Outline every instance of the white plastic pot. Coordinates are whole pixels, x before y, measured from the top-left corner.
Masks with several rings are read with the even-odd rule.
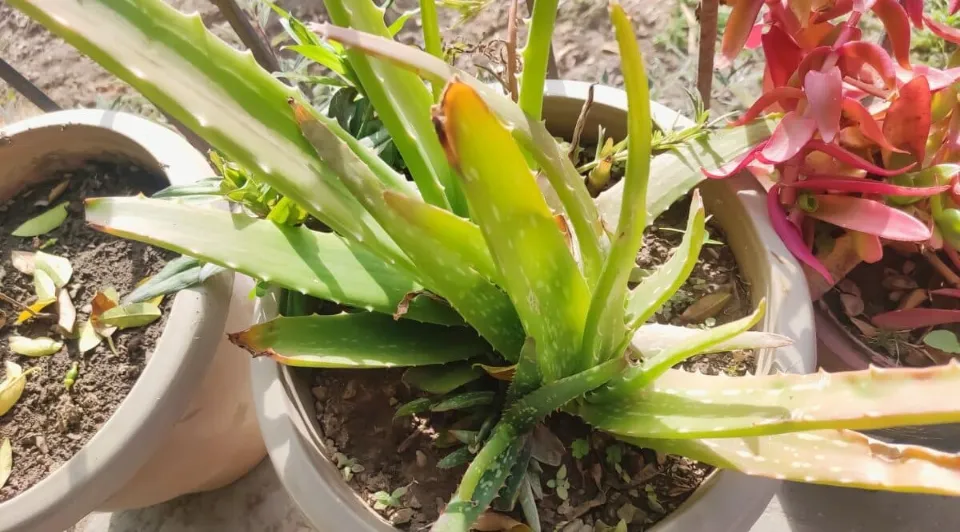
[[[394,528],[370,510],[344,481],[340,472],[320,453],[325,441],[318,423],[309,382],[300,370],[280,365],[264,357],[252,360],[254,395],[262,431],[273,463],[284,486],[314,527],[321,531],[391,532]],[[759,369],[765,372],[779,371],[805,373],[814,371],[816,354],[812,311],[803,272],[768,223],[763,190],[750,178],[743,176],[718,182],[703,183],[700,187],[707,209],[721,224],[743,275],[751,287],[754,303],[765,297],[769,308],[759,328],[795,339],[794,345],[760,353]],[[650,530],[657,532],[729,532],[749,530],[771,499],[780,482],[729,471],[717,471],[678,509]],[[548,81],[543,115],[552,134],[566,138],[571,136],[590,85],[580,82]],[[610,136],[622,139],[626,132],[626,97],[622,90],[597,86],[584,138],[597,131],[597,124],[603,124]],[[690,124],[688,119],[663,106],[654,105],[654,118],[663,126]],[[255,314],[260,322],[277,316],[276,300],[270,297],[261,299]]]
[[[75,456],[33,487],[0,505],[0,531],[47,532],[67,529],[91,511],[125,509],[153,505],[187,493],[218,488],[242,476],[261,460],[265,453],[250,394],[250,356],[227,341],[223,330],[247,326],[253,309],[247,297],[250,282],[227,272],[213,277],[198,288],[182,291],[176,296],[163,331],[138,381],[113,415]],[[128,161],[163,176],[172,184],[185,184],[214,175],[203,155],[173,131],[131,114],[98,110],[70,110],[43,115],[0,128],[0,201],[16,195],[21,189],[50,176],[53,171],[74,168],[92,159]]]

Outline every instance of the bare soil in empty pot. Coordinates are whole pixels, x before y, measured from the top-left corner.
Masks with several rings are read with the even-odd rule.
[[[5,297],[0,303],[0,363],[11,360],[26,370],[37,368],[27,376],[25,390],[11,409],[0,418],[0,441],[6,438],[11,442],[13,464],[10,476],[0,490],[0,502],[16,497],[69,461],[99,430],[125,398],[140,375],[163,329],[172,296],[160,304],[161,318],[144,327],[117,330],[112,336],[114,351],[106,340],[85,353],[79,352],[77,332],[90,314],[95,293],[111,286],[122,296],[133,290],[139,281],[159,271],[171,257],[171,253],[95,231],[84,223],[83,199],[92,197],[149,194],[165,186],[162,179],[142,169],[128,164],[90,163],[76,169],[51,175],[49,181],[23,191],[0,207],[0,289]],[[13,267],[11,257],[13,251],[34,252],[42,248],[44,252],[68,259],[74,272],[65,288],[78,313],[73,336],[57,330],[56,302],[42,310],[41,315],[17,325],[20,311],[10,300],[29,305],[37,299],[33,278]],[[54,205],[68,201],[68,217],[59,227],[42,236],[25,238],[10,235],[18,226]],[[63,347],[50,356],[30,357],[13,353],[8,342],[11,336],[46,337],[63,342]],[[64,379],[75,362],[79,369],[72,387],[68,391]],[[66,186],[59,198],[49,199],[55,188]]]
[[[903,331],[885,330],[876,326],[871,320],[877,315],[896,310],[926,308],[960,309],[960,298],[934,294],[935,289],[957,288],[950,280],[957,281],[955,275],[948,277],[942,273],[949,271],[949,259],[942,253],[932,255],[933,261],[927,256],[917,253],[903,253],[887,247],[881,260],[873,264],[861,263],[844,279],[823,297],[819,307],[833,320],[837,321],[854,342],[858,343],[868,362],[881,366],[924,367],[945,364],[960,353],[960,345],[950,346],[950,340],[960,333],[960,324],[948,324]]]
[[[442,470],[437,464],[463,445],[457,438],[479,429],[484,415],[494,411],[483,407],[394,418],[397,406],[426,395],[404,382],[402,370],[298,370],[311,381],[319,425],[325,440],[324,455],[340,469],[348,483],[369,507],[402,530],[424,530],[435,520],[458,485],[466,464]],[[532,447],[537,480],[532,483],[543,531],[591,532],[615,526],[622,518],[630,531],[646,530],[681,505],[713,470],[709,466],[681,457],[664,455],[623,444],[564,413],[556,413],[534,433]],[[657,322],[691,326],[726,322],[746,316],[752,310],[748,288],[741,278],[730,248],[722,244],[725,234],[713,223],[708,224],[712,242],[704,247],[699,264],[679,293],[654,317]],[[665,261],[680,242],[686,224],[689,198],[678,202],[648,229],[638,263],[637,277]],[[686,370],[741,375],[756,370],[752,352],[735,352],[695,357],[682,364]],[[707,295],[716,299],[718,293],[728,293],[727,301],[691,323],[683,313]],[[502,388],[506,384],[485,376],[451,393]],[[519,503],[514,509],[497,512],[523,521]],[[404,487],[397,496],[385,501],[384,496]]]

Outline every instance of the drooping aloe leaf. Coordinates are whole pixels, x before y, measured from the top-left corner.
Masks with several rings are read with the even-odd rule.
[[[696,140],[674,150],[655,156],[651,162],[650,175],[646,203],[648,224],[654,220],[677,200],[687,194],[705,178],[700,168],[716,168],[769,137],[775,122],[770,120],[758,120],[747,125],[718,131],[703,139]],[[597,206],[603,219],[614,220],[622,208],[624,182],[620,181],[612,187],[601,194],[597,201]]]
[[[430,92],[416,75],[392,64],[368,56],[357,50],[347,49],[346,55],[366,94],[402,156],[425,201],[434,205],[451,209],[457,214],[466,215],[465,204],[457,183],[436,137],[430,117],[430,110],[433,100]],[[383,12],[370,0],[323,0],[333,23],[386,38],[391,38],[383,19]]]
[[[500,274],[500,278],[528,334],[536,339],[540,368],[547,383],[578,370],[576,354],[580,345],[589,298],[587,286],[562,236],[518,145],[476,92],[466,84],[454,81],[448,85],[441,100],[444,145],[452,164],[459,172],[473,218],[478,223]]]
[[[431,532],[468,532],[476,520],[486,509],[497,495],[509,476],[515,464],[519,457],[525,443],[521,438],[513,442],[504,452],[500,454],[485,472],[477,487],[469,498],[462,498],[459,493],[455,494],[438,519],[431,528]]]
[[[280,317],[228,336],[233,343],[250,351],[256,356],[265,355],[282,364],[301,367],[338,368],[378,368],[440,364],[462,360],[489,352],[490,346],[468,328],[435,325],[406,320],[395,321],[388,315],[361,312],[351,314]]]
[[[561,202],[571,221],[579,243],[586,278],[592,282],[599,277],[603,259],[601,248],[606,245],[606,234],[596,208],[584,185],[582,178],[567,155],[561,152],[554,138],[540,121],[528,116],[511,100],[500,95],[492,88],[471,75],[448,64],[442,60],[414,48],[374,35],[336,26],[325,25],[320,28],[322,34],[345,45],[388,60],[415,71],[432,81],[446,82],[455,79],[468,85],[482,96],[487,105],[505,122],[510,126],[512,134],[543,170]],[[608,219],[615,219],[616,213]]]
[[[671,298],[687,279],[697,263],[706,233],[705,224],[705,211],[699,192],[695,190],[691,202],[687,225],[682,241],[671,257],[631,292],[627,302],[626,316],[629,330],[634,331],[651,317]]]
[[[463,317],[509,359],[518,355],[524,337],[514,308],[506,294],[476,271],[464,259],[477,251],[470,247],[470,241],[460,241],[442,227],[410,224],[386,203],[384,195],[387,190],[347,143],[340,140],[325,122],[317,120],[302,105],[294,104],[294,110],[303,132],[327,166],[339,175],[345,186],[403,248],[409,260],[416,264],[416,271],[427,288],[447,299]],[[472,227],[468,224],[459,224],[459,230],[470,232]]]
[[[205,29],[199,15],[184,15],[160,0],[135,0],[68,2],[56,0],[16,0],[9,3],[49,29],[131,85],[154,103],[250,172],[260,181],[266,183],[348,238],[359,240],[382,257],[402,257],[400,253],[375,222],[343,188],[333,175],[315,173],[317,158],[309,144],[303,139],[286,103],[288,98],[303,98],[296,90],[284,84],[258,66],[251,54],[237,51]]]
[[[867,430],[909,425],[941,424],[960,421],[960,415],[952,398],[960,388],[960,365],[952,363],[945,366],[922,368],[872,369],[831,374],[822,371],[807,375],[785,374],[731,378],[710,376],[671,370],[647,387],[633,392],[621,402],[585,405],[577,412],[597,428],[626,436],[665,438],[701,438],[753,436],[832,428]],[[923,386],[924,394],[917,393],[918,386]]]
[[[644,204],[647,194],[652,136],[652,125],[649,95],[649,86],[640,49],[632,28],[632,22],[618,3],[611,3],[611,15],[618,43],[628,105],[628,117],[627,158],[624,178],[623,201],[614,238],[598,282],[593,292],[584,332],[582,352],[584,368],[617,356],[627,332],[625,314],[629,275],[636,264],[636,255],[643,242],[643,233],[646,226],[646,210],[635,206]]]
[[[423,287],[361,247],[334,234],[314,232],[302,227],[283,226],[243,215],[185,206],[169,201],[138,198],[89,199],[85,210],[88,223],[105,232],[163,247],[241,272],[254,278],[330,301],[393,315],[406,294],[419,291]],[[463,323],[452,310],[431,298],[422,297],[414,300],[404,318],[447,324]]]
[[[520,108],[529,116],[536,120],[540,120],[542,116],[542,104],[553,30],[557,14],[558,0],[538,0],[533,6],[526,46],[523,51],[523,69],[520,81],[520,91],[518,101]]]
[[[644,346],[635,346],[643,362],[638,366],[630,368],[623,377],[613,382],[611,386],[595,395],[594,400],[601,403],[612,400],[618,400],[631,391],[642,389],[654,381],[673,366],[699,353],[711,351],[711,346],[731,340],[752,327],[761,319],[765,311],[765,300],[761,300],[752,314],[743,318],[711,328],[700,330],[682,341],[671,345],[666,349],[653,352]]]
[[[661,324],[652,323],[643,325],[632,335],[631,344],[637,352],[658,352],[673,348],[678,345],[691,339],[701,333],[702,329]],[[793,341],[787,337],[773,333],[758,331],[745,331],[730,339],[711,345],[701,353],[705,354],[750,349],[768,349],[790,345]]]
[[[482,369],[469,362],[460,362],[439,366],[425,366],[412,368],[404,373],[402,379],[404,383],[430,393],[437,394],[446,394],[457,388],[482,377],[485,373]]]
[[[407,222],[423,231],[429,231],[446,243],[448,248],[462,259],[463,263],[471,267],[486,278],[495,282],[499,279],[497,270],[480,230],[475,224],[452,213],[407,196],[389,191],[385,191],[384,196],[385,203]]]
[[[960,495],[960,462],[955,455],[936,451],[920,446],[887,444],[855,432],[826,430],[757,437],[696,440],[625,438],[627,443],[672,454],[678,454],[719,467],[737,470],[748,474],[778,479],[858,488],[892,490],[907,492]]]

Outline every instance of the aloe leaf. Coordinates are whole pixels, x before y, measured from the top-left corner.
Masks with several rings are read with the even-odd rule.
[[[489,280],[495,282],[499,279],[497,270],[480,229],[473,223],[452,213],[402,194],[386,191],[383,196],[386,204],[408,223],[422,231],[429,231],[465,263]]]
[[[64,222],[68,215],[67,208],[68,202],[63,202],[26,221],[15,229],[10,235],[20,237],[32,237],[41,235],[49,232],[57,228]]]
[[[643,243],[643,233],[646,226],[646,210],[635,208],[645,202],[649,177],[652,128],[648,82],[641,53],[629,19],[620,4],[611,3],[611,15],[620,52],[628,105],[628,131],[627,144],[628,152],[624,180],[624,202],[621,209],[615,237],[592,297],[584,331],[583,350],[586,367],[619,355],[617,351],[626,335],[625,316],[625,303],[630,272],[636,264],[636,255]]]
[[[514,357],[520,348],[523,337],[519,321],[509,299],[501,290],[470,267],[462,258],[471,254],[470,241],[459,241],[442,228],[410,224],[387,205],[384,195],[387,190],[347,143],[341,141],[325,123],[314,118],[303,106],[295,105],[294,111],[305,135],[329,167],[338,174],[347,188],[388,231],[391,237],[402,246],[427,288],[447,299],[462,316],[507,357]],[[465,224],[458,224],[459,229],[470,231]],[[457,251],[451,250],[452,246],[461,249]]]
[[[701,334],[704,329],[651,323],[643,325],[632,335],[631,344],[637,352],[643,352],[654,353],[674,348],[678,345],[684,343]],[[712,344],[699,354],[705,354],[750,349],[769,349],[791,345],[793,341],[789,338],[778,334],[760,331],[745,331],[728,340]]]
[[[322,34],[345,45],[388,60],[415,71],[433,81],[445,82],[455,79],[466,84],[479,93],[490,108],[498,117],[509,125],[511,133],[544,171],[570,219],[577,237],[587,279],[593,284],[599,276],[603,260],[603,249],[606,245],[606,233],[593,201],[583,184],[583,180],[566,153],[561,152],[556,141],[542,122],[527,115],[510,99],[504,97],[494,89],[469,74],[446,63],[442,60],[414,48],[400,44],[388,39],[342,27],[324,25],[319,28]]]
[[[250,53],[237,51],[206,30],[198,14],[183,15],[161,0],[95,0],[80,2],[64,2],[57,0],[14,0],[9,3],[64,39],[79,50],[128,83],[161,108],[253,174],[255,178],[293,200],[342,235],[360,241],[384,258],[403,256],[378,225],[346,191],[333,175],[314,173],[319,162],[311,147],[302,137],[286,102],[288,98],[302,99],[301,95],[258,66]]]
[[[420,20],[422,29],[424,44],[424,50],[435,57],[443,59],[443,49],[435,0],[420,0]],[[443,83],[439,81],[434,81],[432,85],[434,101],[439,100],[443,89]]]
[[[626,316],[630,332],[635,330],[649,319],[670,299],[689,277],[696,264],[706,236],[705,219],[705,212],[699,192],[695,190],[691,202],[687,225],[681,243],[674,251],[671,257],[630,293],[627,303]]]
[[[642,362],[639,366],[631,368],[622,378],[612,383],[610,387],[596,394],[594,402],[605,402],[622,398],[624,394],[642,389],[666,372],[673,366],[697,354],[712,351],[714,345],[732,340],[758,323],[765,311],[765,300],[761,300],[753,313],[743,318],[711,328],[700,330],[695,334],[662,350],[654,352],[644,346],[637,346]]]
[[[558,0],[538,0],[534,3],[527,41],[523,54],[523,68],[518,102],[521,109],[529,116],[537,120],[541,120],[544,89],[547,72],[551,43],[558,5]]]
[[[646,388],[632,392],[629,398],[614,404],[585,405],[580,412],[588,422],[600,429],[627,436],[686,438],[743,437],[832,428],[867,430],[909,425],[922,425],[960,422],[960,408],[952,398],[960,388],[960,365],[954,362],[945,366],[925,368],[870,369],[862,371],[800,375],[788,374],[729,378],[670,371]]]
[[[432,95],[417,76],[394,65],[368,56],[357,50],[347,49],[346,55],[368,98],[401,154],[425,201],[434,205],[452,209],[456,214],[467,215],[466,207],[461,193],[435,134],[430,115],[430,107],[433,102]],[[324,0],[329,16],[334,23],[387,38],[391,35],[383,20],[383,12],[370,0]]]
[[[716,168],[769,137],[776,122],[769,120],[759,120],[744,126],[716,131],[705,138],[692,141],[682,146],[656,156],[652,159],[646,200],[647,212],[647,223],[651,223],[677,200],[686,195],[705,178],[700,168]],[[625,182],[621,180],[597,197],[597,207],[602,217],[609,220],[615,219],[622,207]]]
[[[434,402],[434,399],[424,397],[422,398],[414,399],[400,406],[395,412],[394,419],[428,411]]]
[[[226,270],[226,268],[213,264],[197,265],[191,268],[168,275],[161,276],[164,271],[151,278],[145,283],[123,298],[122,303],[137,303],[151,300],[156,297],[173,293],[202,284],[209,278]],[[191,259],[195,264],[200,263],[191,257],[183,257]]]
[[[402,380],[408,385],[433,394],[446,394],[466,384],[482,377],[485,373],[482,369],[469,362],[463,362],[439,366],[427,366],[411,368],[404,373]]]
[[[577,351],[580,345],[589,295],[587,286],[543,197],[519,147],[476,92],[464,83],[454,82],[447,86],[441,101],[444,144],[453,164],[459,171],[473,218],[479,225],[499,271],[499,276],[517,311],[527,333],[537,340],[539,367],[548,383],[578,370]]]
[[[461,498],[459,494],[455,494],[438,519],[431,528],[431,532],[468,532],[476,520],[486,509],[497,495],[509,476],[521,452],[525,442],[519,438],[511,444],[504,452],[499,455],[484,473],[475,491],[467,498]]]
[[[491,391],[472,391],[446,397],[434,403],[429,409],[434,412],[442,412],[472,408],[480,406],[485,406],[493,404],[495,397],[495,392]]]
[[[785,480],[868,489],[906,492],[960,495],[960,462],[954,454],[939,452],[921,446],[888,444],[851,431],[818,431],[790,433],[772,436],[694,440],[623,438],[627,443],[657,450],[666,453],[681,455],[722,468],[738,470],[747,474]]]
[[[389,316],[373,313],[353,313],[351,314],[280,317],[228,335],[233,343],[248,350],[256,356],[265,355],[282,364],[301,367],[338,368],[379,368],[441,364],[463,360],[489,352],[489,345],[468,328],[442,326],[406,320],[395,321]]]
[[[163,247],[241,272],[257,279],[337,303],[393,314],[406,295],[423,288],[360,246],[331,233],[314,232],[302,227],[281,226],[271,222],[217,210],[188,207],[170,201],[132,198],[91,199],[87,201],[86,214],[88,223],[105,232]],[[404,318],[447,324],[463,323],[453,311],[431,298],[415,298]]]
[[[542,377],[537,362],[537,353],[536,342],[532,337],[528,337],[525,342],[521,350],[515,370],[513,379],[510,384],[507,391],[507,404],[511,405],[518,399],[530,393],[539,388],[542,382]]]

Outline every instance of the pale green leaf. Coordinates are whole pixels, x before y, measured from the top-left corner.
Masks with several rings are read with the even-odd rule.
[[[36,253],[15,250],[11,252],[11,262],[15,269],[26,275],[33,275],[36,266],[35,259]]]
[[[4,438],[0,446],[0,489],[4,486],[10,475],[13,467],[12,448],[9,438]]]
[[[105,325],[112,326],[122,329],[140,327],[147,325],[155,321],[161,317],[161,312],[157,305],[146,302],[139,303],[130,303],[113,307],[106,311],[99,317],[99,321]]]
[[[5,374],[4,380],[0,382],[0,416],[6,414],[15,404],[21,396],[25,387],[27,375],[34,371],[40,371],[35,369],[31,369],[26,372],[23,371],[21,366],[8,360],[4,360]]]
[[[440,364],[467,359],[490,352],[490,346],[468,328],[439,326],[407,320],[396,321],[387,315],[371,313],[282,317],[251,327],[244,331],[228,335],[231,341],[257,355],[265,355],[281,363],[293,366],[335,368],[378,368]]]
[[[34,286],[35,292],[38,298],[37,303],[42,305],[56,300],[56,295],[57,289],[56,284],[47,272],[40,269],[34,270]]]
[[[51,355],[57,353],[63,347],[63,343],[48,337],[42,337],[32,338],[16,335],[12,335],[8,337],[8,344],[10,351],[22,355],[32,357],[42,357]]]
[[[477,380],[485,374],[483,370],[468,362],[458,362],[449,364],[417,367],[407,370],[402,377],[403,382],[408,385],[433,394],[446,394],[470,382]]]
[[[85,353],[97,347],[102,341],[102,337],[97,333],[96,329],[90,320],[88,319],[80,326],[79,335],[78,348],[81,353]]]
[[[11,234],[17,237],[32,237],[41,235],[49,232],[57,228],[66,220],[68,214],[67,207],[69,202],[63,202],[51,208],[39,215],[26,221],[15,229]]]
[[[34,263],[36,268],[46,273],[54,283],[57,288],[62,288],[70,281],[73,271],[72,267],[68,259],[58,256],[45,253],[41,251],[36,251],[34,258]]]
[[[931,331],[923,337],[923,342],[929,346],[951,354],[960,354],[960,342],[954,332],[948,330],[943,329]]]

